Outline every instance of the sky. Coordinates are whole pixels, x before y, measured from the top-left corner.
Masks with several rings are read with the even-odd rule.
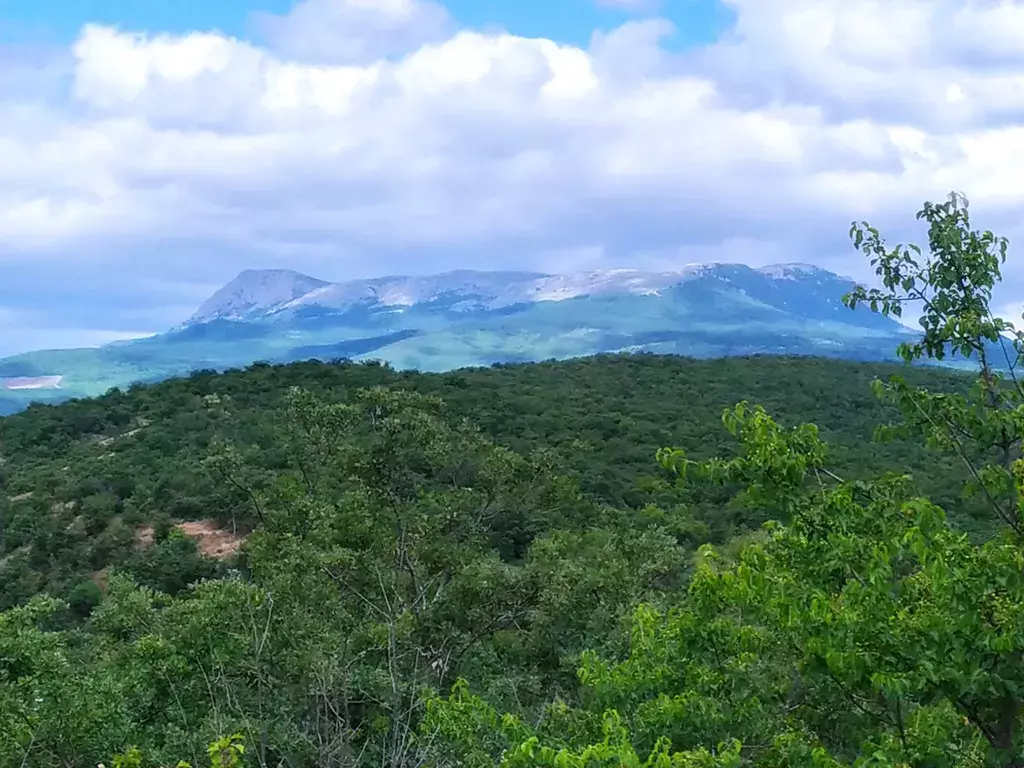
[[[246,268],[290,268],[330,280],[464,268],[562,271],[611,268],[672,269],[692,262],[808,262],[865,280],[872,272],[847,239],[850,221],[868,219],[892,242],[924,240],[914,215],[925,200],[940,201],[953,189],[968,195],[974,224],[1010,238],[1011,248],[997,302],[1003,315],[1017,320],[1024,308],[1024,198],[1024,0],[447,0],[174,0],[82,0],[54,3],[8,0],[0,4],[0,356],[33,349],[90,345],[157,332],[183,321],[211,293]]]

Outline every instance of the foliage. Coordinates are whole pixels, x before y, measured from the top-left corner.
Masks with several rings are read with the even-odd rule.
[[[233,573],[202,573],[188,580],[188,538],[174,529],[153,532],[154,548],[108,573],[100,601],[93,582],[82,582],[71,591],[71,605],[38,596],[0,615],[12,649],[41,659],[30,664],[0,652],[0,699],[8,703],[12,738],[0,765],[84,765],[135,744],[138,752],[120,751],[123,760],[201,763],[203,745],[236,730],[251,747],[248,758],[261,765],[413,765],[429,749],[431,739],[418,734],[426,700],[465,674],[482,680],[493,700],[527,714],[540,709],[553,691],[574,697],[576,659],[599,636],[612,647],[634,601],[663,598],[675,583],[686,556],[675,535],[655,521],[634,525],[635,513],[608,507],[582,494],[574,480],[556,473],[548,450],[525,455],[496,444],[468,423],[445,421],[439,399],[407,390],[371,387],[354,392],[346,402],[328,402],[296,387],[290,390],[267,451],[282,451],[276,473],[255,472],[245,457],[250,447],[223,439],[209,442],[201,469],[238,496],[234,513],[254,527]],[[173,595],[140,581],[139,574],[174,585]]]
[[[260,523],[246,489],[229,481],[207,458],[230,445],[222,457],[249,488],[273,488],[303,445],[298,433],[284,440],[292,415],[288,394],[294,386],[327,403],[350,403],[359,391],[379,386],[441,398],[445,405],[438,417],[453,426],[466,420],[492,441],[523,456],[545,449],[548,464],[577,482],[584,495],[620,509],[629,508],[671,530],[683,546],[726,542],[760,527],[767,513],[730,504],[731,489],[676,488],[650,458],[664,444],[686,445],[696,460],[733,452],[718,423],[721,410],[742,398],[760,403],[785,423],[815,422],[830,443],[835,470],[848,477],[868,478],[892,466],[908,467],[925,493],[951,511],[958,526],[982,538],[993,529],[994,515],[982,499],[959,501],[965,472],[955,457],[947,459],[904,437],[884,445],[871,442],[874,425],[898,415],[896,407],[876,401],[868,388],[872,378],[900,371],[896,366],[867,366],[818,359],[760,358],[707,361],[640,355],[464,371],[439,375],[395,371],[376,365],[303,363],[290,366],[259,365],[221,375],[210,372],[55,407],[37,407],[0,421],[0,447],[5,494],[0,492],[0,608],[20,604],[41,590],[66,600],[80,583],[119,567],[155,590],[176,594],[193,581],[222,575],[225,566],[207,559],[188,537],[171,536],[179,522],[205,520],[241,538]],[[905,380],[941,393],[968,393],[969,379],[944,371],[910,369]],[[139,546],[140,531],[153,528],[152,545]]]

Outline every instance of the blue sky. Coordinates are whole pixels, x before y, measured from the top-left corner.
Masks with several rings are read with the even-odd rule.
[[[0,8],[3,40],[16,42],[32,39],[38,42],[71,44],[83,25],[91,23],[107,24],[138,31],[181,33],[196,30],[217,30],[236,37],[245,37],[253,33],[252,18],[257,11],[284,15],[296,4],[291,0],[162,0],[60,0],[42,3],[37,0],[6,0]],[[564,42],[586,44],[595,30],[610,30],[639,15],[633,11],[588,0],[450,0],[444,4],[458,25],[475,28],[501,27],[514,34],[530,37],[547,37]],[[674,22],[679,32],[672,45],[683,47],[714,41],[733,21],[733,14],[727,7],[713,0],[666,0],[656,7],[657,14]]]
[[[163,330],[185,319],[205,297],[246,268],[291,268],[330,280],[461,268],[567,270],[625,267],[669,269],[691,262],[808,262],[863,279],[871,272],[845,237],[851,219],[869,219],[896,240],[922,240],[913,215],[924,200],[942,199],[952,188],[968,193],[979,224],[1018,241],[1024,234],[1024,90],[1024,2],[823,0],[643,0],[301,0],[108,0],[5,0],[0,12],[0,356],[34,348],[87,345]],[[1024,258],[1011,258],[997,302],[1017,318],[1024,295]]]

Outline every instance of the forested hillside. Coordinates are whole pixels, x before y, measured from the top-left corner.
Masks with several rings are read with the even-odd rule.
[[[123,566],[150,587],[174,593],[198,577],[222,572],[218,564],[199,557],[186,538],[164,539],[174,523],[212,521],[217,528],[245,534],[259,521],[246,491],[224,481],[214,462],[225,442],[244,457],[246,482],[264,491],[293,470],[288,450],[298,428],[288,403],[295,386],[328,404],[355,403],[360,391],[380,387],[440,398],[439,419],[452,426],[466,422],[488,439],[525,457],[544,450],[551,454],[545,461],[576,481],[589,500],[636,511],[649,504],[672,508],[685,501],[689,542],[723,541],[764,521],[756,512],[725,509],[726,494],[680,494],[654,460],[656,450],[666,445],[682,446],[704,459],[734,450],[721,426],[721,411],[741,399],[762,404],[785,424],[816,423],[833,446],[835,467],[853,477],[870,477],[892,466],[909,466],[918,476],[923,490],[954,509],[965,472],[953,459],[939,458],[912,440],[881,444],[872,441],[874,426],[896,415],[871,393],[871,379],[902,371],[897,365],[866,365],[810,358],[754,358],[705,361],[637,354],[437,374],[399,373],[379,365],[303,363],[281,366],[257,366],[224,374],[207,373],[57,406],[38,406],[0,421],[5,505],[0,571],[0,607],[10,607],[43,590],[65,597],[93,590],[85,583],[110,565]],[[941,369],[911,369],[909,380],[939,390],[964,391],[969,379]],[[984,529],[987,520],[961,512],[960,521],[970,530]],[[151,548],[138,546],[150,527],[158,533]]]
[[[844,300],[892,315],[914,301],[923,304],[925,336],[900,350],[908,364],[957,350],[978,360],[980,375],[801,358],[755,358],[708,361],[638,355],[421,375],[373,365],[303,363],[184,378],[57,406],[36,406],[0,421],[3,490],[0,524],[0,768],[192,766],[320,768],[594,768],[975,767],[1024,765],[1024,383],[995,371],[985,356],[993,343],[1024,354],[1024,337],[988,311],[1006,242],[969,228],[966,208],[956,196],[942,206],[925,205],[933,258],[921,265],[907,248],[886,249],[873,229],[854,227],[855,244],[874,258],[885,289],[857,289]]]

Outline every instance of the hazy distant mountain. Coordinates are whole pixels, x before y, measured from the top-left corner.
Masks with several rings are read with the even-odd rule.
[[[759,354],[810,354],[862,360],[893,359],[896,345],[913,332],[866,309],[848,310],[840,301],[854,281],[807,264],[785,264],[757,269],[735,264],[690,265],[671,272],[608,270],[563,274],[463,271],[424,276],[396,276],[332,283],[288,270],[247,270],[212,295],[187,322],[161,335],[89,349],[33,352],[0,360],[0,410],[15,410],[33,399],[48,401],[95,394],[136,381],[153,381],[203,368],[224,369],[258,361],[287,362],[303,359],[380,359],[397,367],[434,370],[615,352],[647,351],[705,357]]]
[[[204,322],[216,319],[242,320],[267,311],[273,307],[300,297],[330,283],[289,270],[245,270],[232,281],[217,291],[203,303],[190,319],[190,323]]]
[[[184,326],[219,320],[289,320],[310,310],[326,313],[344,312],[357,305],[399,309],[423,305],[444,305],[455,311],[486,311],[527,304],[612,295],[657,296],[688,281],[711,280],[741,291],[748,289],[775,291],[770,300],[781,301],[813,297],[833,311],[840,310],[839,296],[853,282],[811,265],[790,264],[754,269],[740,265],[689,265],[676,272],[649,272],[625,269],[556,274],[525,272],[490,272],[463,270],[425,276],[392,276],[332,284],[289,270],[244,271],[204,303]],[[799,283],[796,294],[790,289]],[[833,295],[837,286],[841,293]]]

